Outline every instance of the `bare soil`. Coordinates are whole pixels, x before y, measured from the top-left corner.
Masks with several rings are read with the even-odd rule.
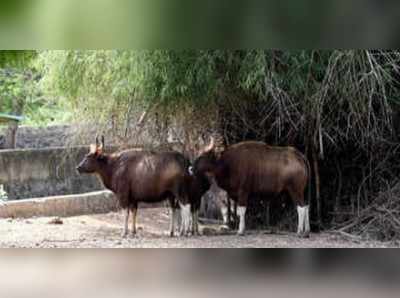
[[[352,248],[361,247],[396,247],[399,243],[385,243],[373,241],[361,241],[330,233],[312,234],[309,239],[301,239],[291,232],[281,232],[273,234],[267,231],[248,231],[247,236],[236,236],[233,231],[224,231],[215,225],[201,225],[200,229],[203,234],[202,236],[173,238],[168,237],[169,217],[168,210],[164,208],[157,208],[153,209],[140,209],[138,213],[138,236],[122,239],[121,234],[124,215],[122,212],[99,215],[89,215],[72,217],[57,219],[53,218],[5,219],[0,219],[0,248],[30,248],[34,247],[47,248],[193,248],[197,247],[240,248],[256,247],[279,248],[292,248],[296,247],[315,248],[348,247]]]

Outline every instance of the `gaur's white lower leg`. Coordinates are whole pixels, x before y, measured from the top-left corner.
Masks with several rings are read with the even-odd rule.
[[[304,235],[305,231],[306,223],[306,217],[308,217],[308,206],[303,207],[299,206],[297,207],[298,217],[298,227],[297,234],[300,236]]]
[[[132,235],[135,236],[137,231],[136,230],[136,224],[137,212],[137,208],[133,208],[131,211],[132,211]]]
[[[245,216],[247,207],[240,206],[237,208],[237,212],[240,219],[239,226],[238,235],[244,235],[245,229]]]
[[[130,211],[128,207],[126,210],[125,221],[124,225],[124,229],[122,233],[122,237],[125,237],[123,238],[127,237],[128,233],[128,229],[129,215]]]
[[[298,220],[298,225],[297,234],[300,235],[304,232],[303,226],[304,218],[304,214],[303,207],[299,206],[297,206]]]
[[[190,204],[186,204],[186,205],[180,203],[181,213],[181,220],[180,235],[186,236],[188,234],[190,226],[191,215],[191,211]]]
[[[222,208],[221,206],[221,212],[223,219],[223,223],[224,225],[228,225],[228,208],[227,206],[223,206]]]

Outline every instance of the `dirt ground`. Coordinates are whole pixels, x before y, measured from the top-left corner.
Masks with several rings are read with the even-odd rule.
[[[200,226],[201,231],[206,235],[195,237],[170,238],[167,232],[169,225],[169,219],[168,210],[163,208],[156,209],[140,209],[138,213],[138,234],[135,238],[121,239],[121,232],[124,216],[122,212],[102,215],[91,215],[63,218],[61,223],[55,224],[54,218],[0,219],[0,248],[30,248],[34,247],[47,248],[193,248],[197,247],[238,248],[258,247],[277,248],[307,247],[312,248],[347,247],[395,247],[396,243],[386,243],[371,241],[356,241],[330,233],[312,234],[309,239],[299,239],[294,233],[282,232],[273,235],[267,231],[248,231],[246,236],[237,236],[233,233],[227,232],[221,233],[217,226]]]

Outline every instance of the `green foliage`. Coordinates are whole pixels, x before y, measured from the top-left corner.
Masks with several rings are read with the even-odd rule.
[[[65,124],[70,122],[73,117],[72,109],[69,104],[60,99],[56,100],[50,100],[45,97],[41,96],[42,97],[33,97],[32,101],[27,102],[24,109],[24,120],[22,124],[30,126],[43,126],[59,124]]]
[[[29,66],[37,55],[37,51],[27,50],[0,50],[0,68],[3,67],[12,67],[23,68]]]
[[[229,132],[235,141],[247,137],[262,139],[274,136],[274,143],[292,143],[294,132],[298,143],[301,139],[304,146],[313,145],[322,156],[325,143],[334,151],[339,144],[356,143],[361,148],[366,148],[372,142],[376,142],[383,136],[390,137],[392,105],[400,95],[396,83],[400,54],[396,51],[330,50],[312,50],[290,51],[268,50],[148,50],[135,51],[121,50],[102,51],[46,51],[41,53],[38,65],[44,76],[43,86],[55,96],[62,96],[72,103],[81,119],[109,120],[110,116],[124,118],[133,105],[142,107],[155,106],[164,111],[161,115],[168,118],[181,116],[183,111],[213,110],[217,106],[233,123]],[[243,130],[235,137],[233,125]],[[209,112],[210,119],[216,115]]]
[[[32,85],[31,73],[22,70],[8,69],[0,69],[0,95],[2,99],[0,103],[0,110],[11,113],[21,113],[26,102],[30,100],[33,86]]]
[[[0,51],[0,111],[5,112],[18,114],[22,113],[25,105],[32,102],[35,94],[35,83],[34,72],[30,65],[36,55],[36,51]]]
[[[199,51],[115,51],[50,51],[42,53],[39,62],[45,74],[45,84],[59,94],[67,96],[76,103],[80,103],[88,97],[103,97],[112,98],[118,101],[134,96],[141,100],[150,102],[155,101],[164,101],[168,103],[186,98],[204,98],[213,90],[212,67],[205,52]]]
[[[63,100],[59,99],[51,100],[44,96],[39,83],[40,76],[34,67],[35,58],[37,55],[35,51],[0,51],[0,111],[19,115],[24,114],[24,120],[23,124],[32,125],[44,125],[54,123],[64,122],[68,120],[71,114],[70,110]]]

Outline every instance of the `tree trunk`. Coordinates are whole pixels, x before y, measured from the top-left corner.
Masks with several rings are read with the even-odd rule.
[[[321,220],[321,207],[320,188],[320,180],[319,171],[318,156],[316,152],[314,146],[312,150],[313,164],[315,176],[315,188],[316,200],[317,218],[317,222],[318,230],[319,228],[320,230],[322,221]]]

